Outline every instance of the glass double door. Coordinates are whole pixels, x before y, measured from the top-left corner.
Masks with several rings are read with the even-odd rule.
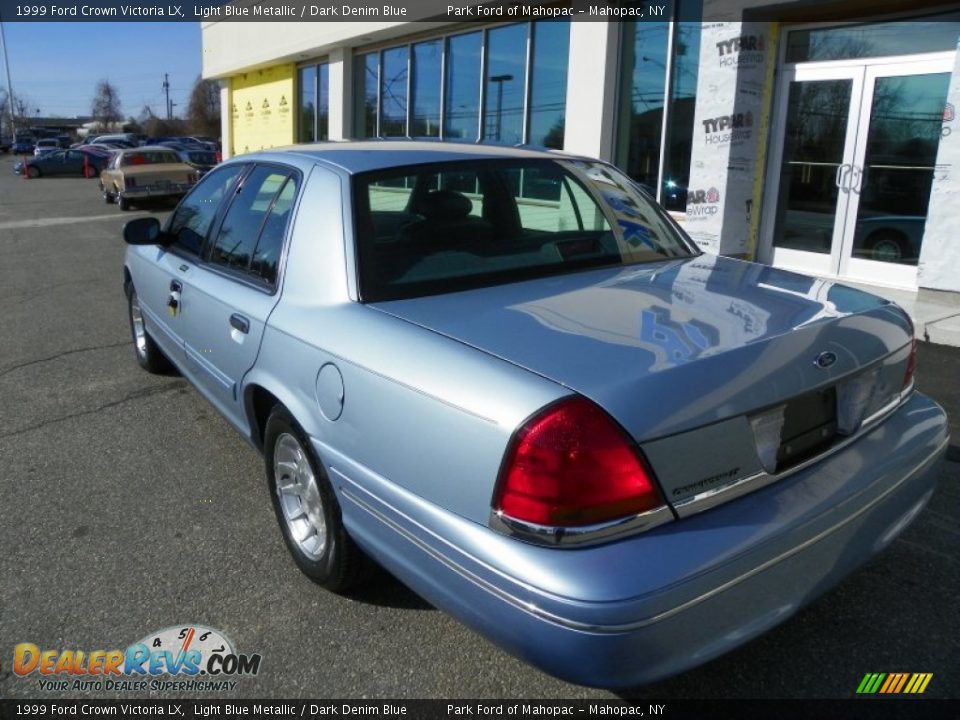
[[[779,160],[779,170],[769,179],[767,196],[776,199],[772,216],[765,218],[764,231],[767,260],[777,266],[811,273],[909,288],[917,286],[916,269],[920,253],[941,133],[950,131],[945,125],[947,92],[954,58],[953,52],[930,55],[879,59],[856,64],[828,63],[788,66],[783,73],[774,120],[773,161]]]

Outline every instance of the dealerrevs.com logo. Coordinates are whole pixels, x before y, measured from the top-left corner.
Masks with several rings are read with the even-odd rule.
[[[261,662],[261,654],[237,654],[232,642],[218,630],[198,625],[171,626],[146,636],[122,650],[41,649],[37,644],[25,642],[14,647],[13,670],[15,676],[22,678],[37,677],[40,691],[200,691],[233,690],[237,684],[235,677],[258,675]]]

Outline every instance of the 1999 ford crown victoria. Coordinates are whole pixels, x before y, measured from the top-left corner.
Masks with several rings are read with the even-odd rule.
[[[356,583],[369,555],[419,593],[521,658],[562,678],[593,686],[632,686],[682,671],[732,649],[788,617],[880,551],[915,517],[933,493],[935,468],[947,445],[943,410],[913,389],[915,348],[910,320],[897,306],[863,292],[759,265],[702,254],[654,201],[615,168],[597,161],[529,150],[407,142],[378,142],[300,147],[241,156],[214,169],[186,196],[163,228],[151,217],[127,223],[124,280],[138,362],[152,372],[171,362],[263,455],[274,508],[288,548],[303,573],[334,592]]]

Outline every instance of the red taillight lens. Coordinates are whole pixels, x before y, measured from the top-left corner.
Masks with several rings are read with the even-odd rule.
[[[915,336],[911,341],[911,346],[903,381],[902,389],[907,389],[911,384],[913,382],[917,363],[917,342]]]
[[[528,421],[515,435],[507,453],[494,498],[494,509],[513,519],[541,525],[566,527],[593,524],[645,512],[663,504],[652,475],[620,428],[597,406],[583,398],[572,398],[549,407]]]

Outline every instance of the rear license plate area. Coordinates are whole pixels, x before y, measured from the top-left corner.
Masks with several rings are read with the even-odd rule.
[[[776,472],[781,472],[810,458],[819,454],[829,448],[837,436],[837,412],[836,389],[831,387],[826,389],[793,398],[785,404],[783,424],[780,435],[780,442],[776,455]]]

